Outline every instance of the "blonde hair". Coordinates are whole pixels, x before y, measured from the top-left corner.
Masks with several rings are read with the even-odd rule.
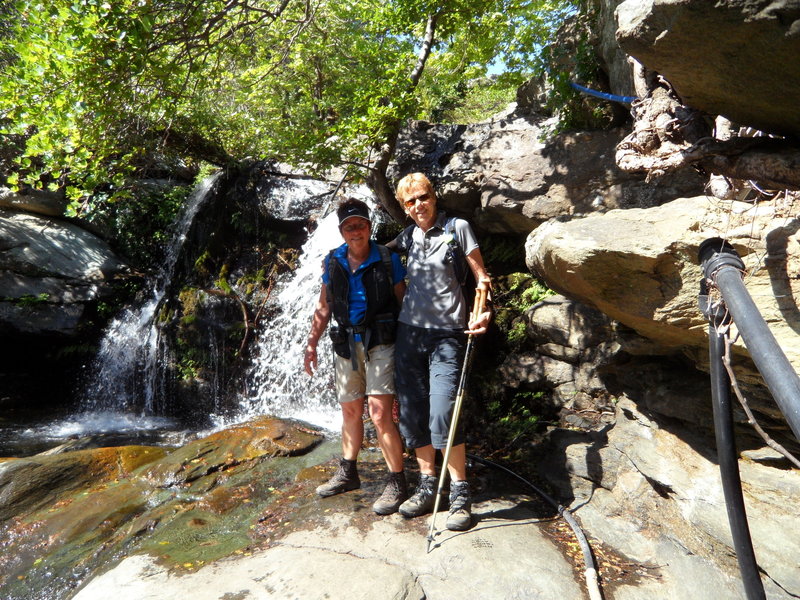
[[[405,175],[399,182],[396,187],[396,198],[402,207],[404,199],[408,196],[410,188],[416,185],[421,184],[430,195],[435,199],[436,197],[435,191],[432,184],[426,175],[420,172],[416,172]]]

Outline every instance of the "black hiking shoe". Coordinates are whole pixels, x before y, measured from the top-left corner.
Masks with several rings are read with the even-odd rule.
[[[438,478],[432,475],[420,474],[420,480],[414,495],[400,505],[399,510],[401,515],[408,518],[417,517],[432,512],[435,502],[435,497],[437,492]]]
[[[321,485],[316,488],[316,493],[323,497],[331,496],[348,491],[360,488],[360,479],[357,470],[356,461],[342,458],[341,457],[339,467],[327,483]]]
[[[406,479],[404,471],[394,473],[390,473],[385,487],[380,497],[374,502],[373,507],[374,512],[379,515],[388,515],[397,512],[399,507],[408,497],[408,492]]]
[[[446,526],[448,530],[457,531],[463,531],[469,529],[472,524],[470,487],[467,481],[450,482],[450,506]]]

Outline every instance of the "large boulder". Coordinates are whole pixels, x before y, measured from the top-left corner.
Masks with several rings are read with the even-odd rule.
[[[795,368],[800,369],[800,312],[792,299],[799,293],[800,245],[795,237],[798,227],[796,219],[778,219],[784,209],[777,203],[757,207],[745,203],[717,201],[704,196],[679,199],[664,205],[648,209],[615,210],[567,222],[552,221],[540,227],[529,236],[526,247],[528,266],[553,288],[598,309],[607,315],[666,348],[687,353],[703,370],[708,368],[708,323],[697,305],[703,271],[698,263],[698,246],[709,237],[724,237],[735,247],[746,265],[746,285],[774,335]],[[744,381],[757,385],[761,380],[750,361],[736,361]],[[733,350],[746,359],[746,351],[740,339]]]
[[[126,265],[111,249],[107,243],[93,234],[73,224],[54,218],[9,210],[0,209],[0,331],[11,333],[75,336],[87,305],[95,301],[107,291],[110,280],[116,275],[125,271]]]
[[[670,82],[686,104],[714,115],[722,115],[737,123],[774,133],[800,135],[800,114],[796,109],[800,88],[800,4],[789,0],[736,0],[724,2],[709,2],[702,0],[626,0],[617,9],[619,28],[616,35],[622,49],[650,69],[660,73]]]
[[[66,200],[63,194],[37,190],[28,190],[24,193],[15,192],[8,188],[0,186],[0,208],[18,210],[47,216],[62,217],[67,206]]]

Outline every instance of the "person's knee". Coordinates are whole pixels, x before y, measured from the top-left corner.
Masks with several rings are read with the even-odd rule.
[[[384,396],[374,396],[369,398],[368,403],[370,417],[378,430],[381,431],[386,427],[393,425],[392,414],[392,408],[394,397],[390,395]]]
[[[345,422],[352,422],[361,419],[363,414],[363,400],[360,399],[355,401],[347,402],[340,404],[343,414],[343,418]]]

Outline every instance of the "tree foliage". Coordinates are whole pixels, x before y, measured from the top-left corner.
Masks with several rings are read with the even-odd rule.
[[[492,61],[503,61],[511,77],[530,70],[541,46],[570,7],[568,2],[532,0],[355,0],[345,3],[331,0],[20,0],[0,4],[0,132],[8,139],[20,139],[8,185],[64,189],[76,206],[101,185],[111,200],[126,197],[128,176],[148,169],[154,158],[208,161],[220,165],[251,158],[274,158],[316,171],[344,165],[363,177],[381,153],[393,152],[392,138],[406,118],[426,118],[466,79],[482,76]]]

